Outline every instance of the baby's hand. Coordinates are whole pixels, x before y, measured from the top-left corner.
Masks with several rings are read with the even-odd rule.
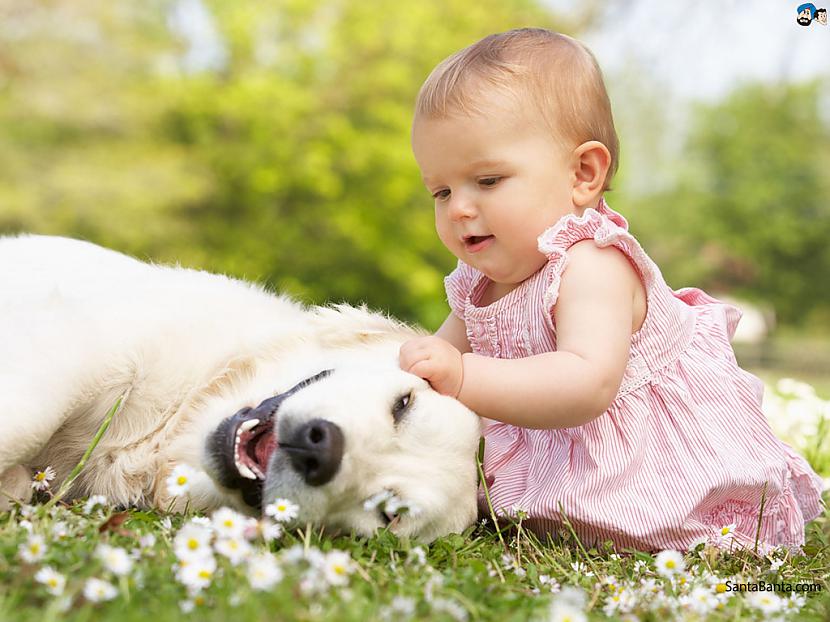
[[[453,397],[457,397],[461,390],[463,375],[462,359],[461,352],[446,340],[433,336],[412,339],[406,342],[401,346],[399,354],[399,364],[403,370],[416,375],[428,381],[434,390],[442,394]]]

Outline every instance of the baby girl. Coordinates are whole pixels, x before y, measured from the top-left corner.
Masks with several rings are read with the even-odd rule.
[[[420,89],[412,131],[412,147],[426,186],[434,198],[436,229],[441,241],[460,261],[445,281],[451,312],[435,335],[407,341],[400,350],[401,367],[426,379],[439,392],[454,396],[485,419],[484,474],[490,501],[499,515],[521,508],[529,515],[525,524],[542,533],[558,531],[567,520],[585,544],[611,540],[619,547],[683,550],[705,538],[717,545],[722,527],[729,525],[735,542],[746,547],[799,546],[804,542],[804,524],[822,512],[821,481],[801,456],[775,437],[761,410],[762,383],[737,365],[730,342],[741,312],[695,288],[673,291],[628,229],[627,220],[608,206],[604,197],[617,166],[618,142],[603,78],[591,52],[570,37],[540,29],[523,29],[490,36],[440,62]]]

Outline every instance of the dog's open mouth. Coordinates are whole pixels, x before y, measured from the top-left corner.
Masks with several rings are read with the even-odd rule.
[[[268,461],[278,445],[274,428],[276,408],[267,400],[254,409],[246,407],[224,420],[216,429],[208,440],[208,451],[214,457],[217,480],[223,486],[241,491],[244,501],[256,508],[260,502],[262,485],[268,468]]]
[[[277,441],[273,431],[273,418],[265,421],[255,418],[240,422],[234,433],[234,465],[241,476],[253,480],[264,480],[267,469],[268,460],[277,446]]]
[[[302,381],[287,391],[262,401],[256,408],[245,407],[220,423],[208,439],[206,449],[212,459],[215,480],[224,487],[239,490],[245,502],[252,507],[260,507],[264,480],[268,471],[269,460],[278,447],[278,442],[275,426],[277,412],[285,399],[310,384],[328,376],[332,370],[326,370]]]

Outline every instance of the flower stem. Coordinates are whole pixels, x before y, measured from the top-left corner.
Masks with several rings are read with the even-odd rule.
[[[85,466],[90,456],[109,426],[115,414],[119,409],[122,403],[124,395],[118,398],[105,417],[92,440],[92,441],[79,462],[66,478],[56,493],[44,506],[45,509],[49,509],[57,503],[68,491]]]

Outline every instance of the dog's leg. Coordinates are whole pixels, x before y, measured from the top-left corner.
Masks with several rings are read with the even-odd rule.
[[[31,485],[32,479],[32,475],[30,471],[21,465],[17,465],[8,469],[0,475],[0,511],[9,511],[13,501],[25,503],[29,502],[33,493],[33,489]]]
[[[79,379],[75,376],[64,377],[66,381],[61,382],[59,373],[53,378],[46,378],[38,374],[25,375],[21,374],[0,374],[0,473],[4,473],[13,468],[25,464],[39,453],[70,415],[77,390],[70,382]]]

